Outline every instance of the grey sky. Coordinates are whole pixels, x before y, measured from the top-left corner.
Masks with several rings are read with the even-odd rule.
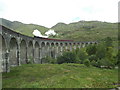
[[[19,21],[25,23],[32,23],[42,25],[47,27],[51,27],[57,23],[60,22],[68,23],[75,22],[81,20],[85,20],[87,21],[92,20],[96,20],[110,22],[117,22],[118,20],[118,1],[120,0],[0,0],[0,17],[13,21]]]

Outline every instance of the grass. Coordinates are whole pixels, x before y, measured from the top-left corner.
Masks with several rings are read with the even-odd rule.
[[[117,87],[117,86],[113,84],[118,83],[118,69],[102,69],[94,67],[87,67],[81,64],[45,64],[26,64],[28,65],[24,65],[17,67],[15,67],[11,68],[11,72],[9,73],[3,73],[3,77],[2,75],[3,81],[3,88],[113,88]]]

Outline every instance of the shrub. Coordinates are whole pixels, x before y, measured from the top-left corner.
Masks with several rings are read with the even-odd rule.
[[[80,64],[81,62],[81,61],[78,56],[77,54],[76,57],[75,63],[76,63]]]
[[[73,53],[75,51],[75,54],[78,54],[80,50],[79,48],[76,48],[76,50],[72,51]]]
[[[96,52],[97,49],[95,45],[90,45],[86,48],[86,53],[87,51],[88,55],[92,55],[97,53]]]
[[[91,55],[90,57],[89,55],[89,60],[91,61],[95,60],[93,61],[97,61],[97,59],[96,55]]]
[[[90,66],[90,62],[87,58],[86,60],[83,61],[85,62],[83,62],[85,66],[89,67]]]
[[[98,67],[97,62],[94,60],[92,60],[91,65],[97,67]]]
[[[101,67],[101,62],[99,58],[96,63],[96,67],[100,67],[99,68]]]
[[[113,58],[113,48],[111,47],[107,47],[106,52],[106,58],[110,59]]]
[[[43,59],[48,63],[54,64],[57,63],[57,60],[51,57],[48,56]]]
[[[76,54],[73,52],[67,52],[63,53],[63,55],[58,57],[57,60],[58,64],[67,63],[76,63]]]
[[[33,64],[33,60],[32,62],[31,60],[26,63],[28,64]]]
[[[118,52],[115,59],[116,59],[117,62],[115,63],[120,66],[120,50],[118,50]]]
[[[78,54],[79,59],[79,61],[80,59],[82,64],[84,60],[87,59],[88,59],[88,55],[86,51],[82,49],[81,49]]]
[[[47,61],[46,57],[42,58],[41,59],[41,63],[47,63]]]
[[[115,67],[115,63],[111,62],[113,61],[108,59],[109,58],[103,58],[105,59],[98,60],[97,65],[99,66],[97,67],[105,68],[109,68],[110,69]]]
[[[33,57],[30,56],[28,62],[27,60],[27,64],[33,64]]]
[[[113,47],[112,42],[113,44],[112,38],[111,37],[107,37],[106,39],[105,37],[105,46],[108,47]]]
[[[97,47],[96,55],[97,59],[100,59],[105,58],[106,53],[106,49],[104,43],[100,43]]]

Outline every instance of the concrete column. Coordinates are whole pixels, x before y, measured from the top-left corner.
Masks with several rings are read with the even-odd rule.
[[[81,47],[81,42],[78,46],[79,50]]]
[[[57,46],[57,58],[59,55],[59,46]]]
[[[70,45],[70,51],[72,51],[72,45]]]
[[[9,57],[9,50],[7,49],[5,54],[5,58],[6,66],[5,64],[6,68],[6,72],[10,72],[10,68]]]
[[[29,61],[28,58],[28,43],[26,46],[26,59],[27,65]]]
[[[88,42],[88,45],[90,45],[90,42]]]
[[[50,46],[48,46],[47,50],[47,54],[50,58]]]
[[[43,48],[45,47],[41,47],[41,60],[43,57]]]
[[[76,45],[72,46],[74,47],[74,50],[76,50]]]
[[[51,44],[49,48],[49,54],[51,58],[51,49],[52,51]]]
[[[35,41],[33,39],[33,51],[32,49],[33,55],[33,63],[35,63],[35,53],[34,55],[35,49]]]
[[[18,44],[17,49],[17,56],[18,66],[21,66],[20,55],[20,37],[18,37],[17,40]]]
[[[19,42],[17,49],[17,56],[18,66],[21,66],[20,57],[20,44]]]
[[[65,51],[69,50],[68,49],[68,45],[65,45]]]
[[[41,53],[40,50],[40,45],[39,47],[39,61],[37,62],[41,63],[40,54]]]
[[[2,57],[3,56],[2,53],[2,37],[0,33],[0,76],[2,71],[3,73],[4,66],[3,64],[5,63],[3,63],[4,61]],[[0,78],[1,80],[1,76]],[[1,31],[1,33],[2,33],[2,32]],[[1,89],[1,88],[0,87],[0,89]]]
[[[51,46],[51,51],[50,49],[51,53],[50,51],[51,57],[52,59],[53,57],[53,46]]]
[[[40,62],[42,65],[42,47],[40,47]]]
[[[46,55],[46,46],[44,46],[43,49],[43,56],[45,59]]]
[[[84,48],[85,47],[85,43],[83,43],[82,47]]]
[[[7,40],[6,44],[6,48],[5,57],[5,72],[10,72],[10,63],[9,58],[10,50],[10,46]]]
[[[47,51],[48,49],[47,44],[44,48],[44,56],[45,58],[48,54],[47,55],[48,52]]]
[[[60,53],[60,55],[63,55],[64,50],[63,52],[63,46],[61,46]]]
[[[59,47],[57,45],[55,49],[56,49],[55,55],[56,53],[56,57],[55,57],[56,59],[59,55]]]
[[[56,57],[55,54],[54,46],[52,46],[52,57],[55,58]]]
[[[53,53],[54,51],[54,57],[56,60],[57,56],[57,46],[54,46]]]
[[[47,45],[47,56],[50,57],[50,45],[51,44]]]

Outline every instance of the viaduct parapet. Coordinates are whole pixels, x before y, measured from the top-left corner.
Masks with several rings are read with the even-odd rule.
[[[77,48],[81,48],[87,46],[89,44],[95,44],[98,42],[76,42],[72,40],[63,40],[53,39],[45,38],[35,37],[31,37],[24,35],[23,35],[12,30],[8,28],[1,25],[0,26],[0,64],[1,64],[0,66],[2,66],[1,69],[2,72],[8,72],[10,71],[10,67],[16,66],[20,66],[22,64],[28,64],[29,62],[43,64],[41,63],[46,63],[43,58],[45,58],[47,56],[54,58],[58,57],[58,56],[62,55],[63,52],[67,51],[71,51]]]

